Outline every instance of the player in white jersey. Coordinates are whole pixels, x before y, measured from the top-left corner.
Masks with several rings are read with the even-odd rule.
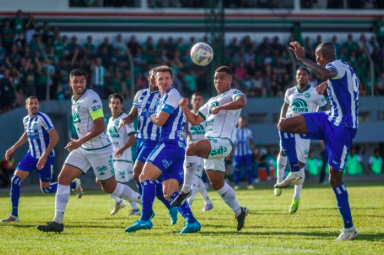
[[[69,199],[69,185],[73,180],[81,175],[86,173],[89,168],[92,168],[102,188],[105,192],[129,201],[141,202],[141,196],[135,192],[128,186],[116,182],[112,160],[112,147],[110,141],[105,133],[104,115],[101,100],[97,93],[91,90],[86,90],[86,74],[83,70],[75,69],[70,74],[70,85],[73,91],[72,104],[72,117],[79,139],[72,139],[65,148],[70,152],[65,162],[61,172],[58,178],[58,186],[56,194],[55,209],[55,216],[52,222],[37,227],[40,231],[47,232],[62,232],[64,228],[63,222],[65,209]]]
[[[209,197],[207,192],[206,187],[202,179],[202,177],[204,166],[204,159],[196,156],[196,161],[197,163],[196,168],[196,172],[191,188],[191,195],[188,199],[188,202],[191,206],[197,192],[199,192],[205,201],[205,205],[202,211],[208,211],[213,209],[213,205]],[[190,141],[188,143],[192,142],[196,142],[198,140],[205,138],[205,129],[206,123],[204,121],[196,126],[188,125],[189,133],[187,137]],[[192,110],[195,115],[204,104],[202,93],[196,92],[192,94],[191,99]],[[183,170],[186,171],[186,169]]]
[[[130,125],[138,117],[138,127],[136,135],[136,159],[133,171],[133,179],[134,179],[139,192],[142,196],[142,187],[139,178],[143,170],[144,165],[148,157],[159,142],[160,134],[160,127],[154,124],[150,119],[151,115],[155,113],[160,97],[159,89],[156,83],[156,68],[152,68],[149,72],[147,79],[149,83],[149,88],[138,91],[134,98],[133,105],[128,116],[121,119],[118,127],[119,131],[125,125]],[[177,209],[171,207],[169,201],[164,198],[162,183],[158,180],[155,181],[156,187],[156,197],[167,207],[169,215],[171,219],[171,225],[175,225],[177,221],[178,215]],[[152,216],[154,216],[153,212]]]
[[[17,148],[25,143],[29,142],[29,149],[27,153],[19,163],[13,176],[11,182],[11,188],[10,192],[12,207],[12,212],[7,218],[2,220],[2,222],[8,222],[19,221],[18,212],[19,199],[21,194],[21,182],[37,169],[40,181],[40,188],[43,193],[55,193],[58,185],[57,182],[51,183],[55,158],[53,149],[59,140],[59,138],[54,126],[47,115],[39,111],[39,104],[38,100],[35,96],[31,96],[26,99],[25,106],[29,114],[23,119],[24,132],[20,139],[9,149],[5,152],[5,158],[7,161]],[[77,180],[71,183],[71,188],[81,196],[81,191],[80,180]]]
[[[296,75],[296,80],[297,86],[287,89],[285,94],[284,101],[281,112],[281,119],[292,117],[305,113],[316,112],[320,108],[324,111],[328,110],[327,103],[323,95],[319,95],[315,89],[309,85],[309,70],[303,67],[297,70]],[[296,150],[299,163],[300,171],[303,177],[303,183],[305,178],[305,174],[304,170],[308,156],[310,144],[310,140],[301,138],[299,134],[285,133],[283,134],[287,136],[295,136],[296,144]],[[287,160],[283,150],[281,148],[277,161],[277,183],[283,182],[284,172],[286,168]],[[295,185],[293,200],[288,213],[294,214],[298,209],[300,200],[300,194],[304,183]],[[280,196],[282,192],[282,188],[275,188],[274,193],[276,196]]]
[[[116,181],[120,183],[128,183],[132,178],[133,173],[132,152],[131,146],[136,143],[134,124],[127,125],[118,131],[118,126],[121,119],[127,116],[123,109],[123,99],[121,95],[117,94],[111,94],[108,99],[109,103],[109,107],[112,115],[109,120],[107,127],[107,135],[112,144],[113,152],[113,163]],[[113,215],[126,206],[125,202],[120,198],[111,194],[110,193],[111,198],[115,201],[115,205],[110,214]],[[129,215],[140,215],[140,211],[136,202],[130,200],[130,204],[132,209]]]
[[[299,168],[295,145],[295,141],[294,137],[284,136],[284,132],[303,134],[305,139],[309,139],[324,140],[325,149],[328,156],[329,172],[329,180],[336,198],[338,208],[343,220],[344,226],[342,232],[336,240],[338,241],[351,240],[356,238],[359,234],[353,224],[351,211],[349,204],[348,192],[342,180],[347,155],[357,131],[358,125],[358,113],[359,81],[352,67],[342,61],[337,59],[335,47],[331,42],[325,42],[318,45],[315,52],[317,64],[305,57],[305,49],[297,42],[291,42],[290,45],[297,59],[319,76],[326,81],[317,86],[316,90],[319,94],[323,94],[326,88],[330,103],[330,111],[326,112],[321,112],[307,113],[289,118],[284,119],[279,122],[278,127],[281,137],[281,145],[287,157],[291,172],[281,183],[275,185],[275,188],[281,188],[294,183],[302,179]]]
[[[242,108],[246,106],[246,96],[239,90],[231,88],[233,73],[229,67],[223,66],[216,69],[214,79],[214,84],[219,96],[211,98],[204,106],[200,108],[197,114],[192,113],[188,108],[188,99],[183,98],[180,102],[180,106],[183,110],[189,123],[194,126],[206,121],[206,129],[205,138],[189,144],[186,150],[186,164],[189,172],[184,181],[182,191],[178,197],[171,205],[174,206],[179,206],[185,202],[190,195],[191,191],[185,188],[193,179],[194,173],[196,166],[195,156],[204,158],[204,167],[213,189],[216,190],[225,202],[234,212],[238,223],[237,228],[238,231],[243,228],[248,209],[239,205],[234,190],[224,181],[225,173],[225,166],[224,159],[231,153],[236,135],[236,125],[240,116]]]

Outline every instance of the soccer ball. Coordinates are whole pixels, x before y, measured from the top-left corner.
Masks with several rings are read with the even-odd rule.
[[[197,65],[201,66],[205,66],[209,64],[212,61],[213,57],[213,51],[211,47],[207,44],[203,42],[197,42],[192,48],[190,53],[192,61]]]

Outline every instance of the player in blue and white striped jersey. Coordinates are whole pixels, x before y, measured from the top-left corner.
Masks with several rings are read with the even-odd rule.
[[[133,178],[135,181],[139,192],[142,196],[142,188],[140,182],[139,177],[143,170],[144,165],[149,155],[155,148],[159,141],[161,128],[153,123],[150,118],[150,116],[156,113],[156,109],[158,105],[160,97],[159,89],[156,84],[156,68],[152,68],[149,72],[147,79],[149,83],[149,88],[138,91],[134,98],[133,105],[128,115],[120,120],[118,129],[120,130],[123,126],[132,124],[137,117],[138,119],[138,127],[136,135],[136,159],[133,170]],[[156,196],[168,209],[172,225],[176,224],[177,220],[177,210],[171,207],[168,200],[164,198],[162,187],[162,183],[157,180],[155,181],[156,187]]]
[[[248,189],[253,189],[252,182],[252,163],[253,165],[252,158],[252,148],[254,148],[253,137],[252,131],[248,128],[246,128],[246,120],[244,116],[240,116],[238,123],[238,127],[236,129],[236,140],[234,148],[234,162],[235,172],[234,176],[235,182],[235,189],[236,191],[239,187],[241,171],[241,167],[244,165],[246,168],[247,177],[248,185]]]
[[[151,221],[152,210],[152,206],[157,192],[156,185],[157,178],[161,176],[165,200],[171,201],[178,196],[179,185],[183,183],[184,175],[183,166],[186,143],[186,135],[185,130],[186,120],[183,111],[179,106],[179,102],[182,97],[178,90],[172,86],[173,82],[172,75],[172,69],[167,66],[161,66],[156,69],[156,82],[159,88],[161,97],[156,112],[150,118],[153,123],[161,128],[159,142],[148,157],[144,166],[140,179],[143,193],[142,198],[142,213],[141,218],[125,230],[127,232],[133,232],[144,229],[151,229],[153,225]],[[177,208],[177,209],[186,221],[184,228],[180,233],[192,233],[200,230],[201,227],[199,223],[194,217],[191,211],[188,202]]]
[[[30,175],[34,171],[37,169],[40,181],[40,186],[43,193],[55,193],[57,189],[57,182],[51,183],[53,171],[53,167],[55,158],[53,149],[59,140],[58,135],[49,117],[45,114],[39,111],[39,103],[37,98],[33,96],[27,98],[25,107],[28,111],[28,115],[23,120],[24,132],[20,139],[9,149],[6,151],[5,158],[7,160],[17,148],[27,142],[29,143],[29,149],[27,153],[17,166],[17,167],[11,182],[11,195],[12,211],[8,218],[2,220],[2,222],[6,222],[19,221],[18,214],[18,207],[21,190],[21,184],[24,179]],[[71,184],[71,188],[77,191],[81,191],[80,181],[76,180]]]
[[[348,192],[342,180],[347,154],[358,129],[358,105],[359,83],[358,79],[353,69],[346,63],[337,59],[334,45],[330,42],[324,42],[317,46],[315,54],[317,64],[305,57],[305,49],[297,42],[290,42],[291,48],[299,61],[309,68],[320,77],[327,81],[317,86],[316,90],[319,94],[323,94],[326,88],[330,101],[331,110],[326,113],[322,112],[308,113],[281,120],[278,126],[279,132],[287,132],[307,135],[301,138],[308,139],[324,140],[324,142],[329,160],[329,180],[335,194],[339,211],[343,219],[344,225],[342,232],[336,240],[339,241],[355,239],[358,235],[352,221],[352,217],[348,197]],[[295,149],[295,137],[286,137],[279,135],[285,139],[281,139],[281,145],[291,167],[291,171],[287,178],[280,183],[275,185],[275,188],[281,188],[298,181],[302,180],[299,167],[297,155]]]

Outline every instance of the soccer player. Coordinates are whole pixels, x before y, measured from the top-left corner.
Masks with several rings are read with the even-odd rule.
[[[242,229],[244,225],[245,219],[248,213],[248,209],[239,205],[234,190],[224,181],[225,173],[225,166],[224,159],[231,153],[236,137],[235,128],[241,113],[241,109],[246,106],[246,97],[242,92],[236,89],[231,89],[233,73],[229,67],[222,66],[216,69],[214,79],[214,84],[219,96],[212,98],[200,108],[197,114],[192,113],[188,108],[188,99],[183,98],[180,102],[180,106],[183,110],[186,117],[190,124],[195,126],[206,120],[206,129],[205,138],[189,144],[186,151],[186,161],[188,166],[196,164],[194,156],[196,156],[204,158],[204,166],[211,185],[234,212],[238,223],[237,228],[238,231]],[[191,191],[184,187],[193,181],[194,169],[190,168],[186,176],[181,194],[170,204],[173,206],[179,206],[183,204],[190,195]]]
[[[64,228],[63,222],[65,209],[69,200],[69,185],[74,179],[87,172],[91,166],[102,188],[105,192],[126,200],[140,203],[141,199],[140,195],[132,190],[129,186],[117,183],[115,179],[112,158],[113,151],[110,141],[105,133],[104,115],[101,100],[97,93],[92,90],[86,88],[86,73],[82,70],[76,69],[70,72],[70,85],[73,91],[72,104],[72,117],[79,139],[72,139],[65,148],[70,152],[65,162],[61,172],[58,178],[58,186],[56,194],[55,207],[55,216],[52,222],[37,227],[40,231],[47,232],[62,232]]]
[[[316,112],[319,106],[323,111],[328,110],[326,101],[323,95],[319,95],[314,88],[309,85],[309,70],[301,66],[296,73],[296,79],[297,85],[291,88],[287,89],[281,111],[281,119],[283,119],[307,113]],[[284,139],[289,136],[295,138],[296,150],[300,171],[302,178],[302,182],[296,184],[295,186],[293,200],[288,212],[291,214],[295,213],[298,209],[300,199],[300,195],[305,177],[304,169],[307,162],[308,155],[310,144],[310,140],[301,138],[299,134],[295,134],[284,132],[280,140]],[[283,182],[284,173],[286,168],[287,160],[283,150],[281,148],[277,161],[278,170],[277,173],[277,183]],[[275,188],[274,194],[279,197],[282,193],[282,188]]]
[[[238,123],[238,128],[236,128],[236,139],[234,151],[234,160],[235,174],[234,172],[235,185],[234,189],[236,190],[239,189],[240,177],[241,173],[241,169],[243,165],[246,167],[247,178],[248,184],[247,189],[254,189],[252,182],[252,172],[253,168],[252,167],[253,163],[252,156],[252,152],[255,147],[253,140],[253,136],[252,131],[248,128],[246,128],[246,124],[247,124],[245,116],[240,116]]]
[[[113,165],[115,172],[116,181],[120,183],[128,183],[132,177],[133,173],[132,154],[131,146],[136,142],[134,124],[125,125],[125,128],[118,130],[118,126],[121,119],[127,116],[123,109],[123,99],[121,95],[117,94],[111,94],[108,99],[110,108],[112,115],[109,120],[107,127],[107,135],[112,144],[113,152]],[[110,214],[113,215],[126,206],[125,202],[120,198],[111,194],[110,193],[111,198],[115,201],[115,205]],[[132,210],[129,215],[140,215],[140,211],[136,202],[130,201],[130,203]]]
[[[382,173],[384,169],[383,160],[381,156],[380,155],[380,151],[377,147],[374,151],[374,155],[372,155],[369,159],[368,164],[372,173],[376,174],[380,174]]]
[[[134,165],[133,172],[133,178],[135,181],[139,192],[142,196],[142,186],[139,177],[142,172],[145,163],[149,155],[154,149],[159,141],[160,131],[160,127],[153,123],[150,118],[155,112],[160,98],[159,88],[156,84],[156,68],[152,68],[149,72],[147,79],[149,83],[149,88],[138,91],[134,98],[133,105],[129,114],[120,120],[119,126],[119,130],[125,125],[130,125],[138,117],[138,128],[136,136],[136,154],[137,158]],[[171,225],[176,224],[178,215],[177,209],[171,207],[169,201],[164,198],[162,183],[158,180],[155,181],[156,189],[156,197],[167,207],[171,220]]]
[[[198,190],[205,201],[205,205],[202,211],[208,211],[213,209],[213,205],[209,197],[204,183],[202,179],[203,170],[204,166],[204,159],[196,156],[196,163],[197,161],[196,169],[196,173],[191,188],[191,195],[188,199],[188,202],[191,206]],[[190,136],[190,142],[194,142],[200,139],[204,139],[206,123],[204,121],[196,126],[188,125],[189,132]],[[196,92],[192,94],[191,100],[192,110],[195,115],[204,103],[202,93]],[[186,171],[186,168],[183,169]]]
[[[282,188],[301,180],[302,178],[295,148],[296,144],[295,136],[283,136],[286,132],[298,134],[305,134],[304,138],[309,139],[324,140],[326,151],[328,155],[329,171],[329,180],[335,194],[338,207],[344,223],[344,227],[341,233],[336,240],[339,241],[355,239],[358,234],[353,224],[351,212],[348,199],[348,192],[342,180],[347,154],[358,129],[358,105],[359,83],[358,79],[353,69],[346,63],[337,59],[334,45],[329,42],[325,42],[318,45],[315,52],[317,64],[305,57],[305,49],[297,42],[290,42],[291,48],[297,59],[319,76],[326,81],[317,86],[316,90],[319,94],[323,94],[326,88],[330,100],[331,110],[327,112],[308,113],[281,120],[278,125],[281,137],[281,145],[290,165],[290,172],[287,178],[280,183],[275,185],[275,188]]]
[[[182,110],[178,104],[182,97],[176,88],[172,86],[173,82],[172,77],[172,69],[167,66],[161,66],[156,69],[156,81],[160,91],[161,98],[158,105],[156,113],[149,118],[155,125],[161,127],[159,142],[147,158],[143,171],[140,176],[142,191],[142,214],[140,220],[136,221],[133,225],[125,229],[126,232],[132,232],[144,229],[150,229],[154,226],[150,220],[152,212],[152,207],[156,194],[156,179],[161,175],[165,200],[172,200],[178,196],[179,185],[183,182],[184,173],[183,172],[183,166],[186,143],[185,125],[186,125],[185,117]],[[177,209],[186,221],[184,227],[180,233],[193,233],[199,231],[201,227],[199,223],[194,217],[187,202]]]
[[[53,149],[59,140],[58,135],[49,117],[45,114],[39,111],[39,104],[38,100],[35,96],[31,96],[26,99],[26,103],[25,107],[29,114],[23,118],[24,132],[20,139],[9,149],[5,152],[5,159],[8,160],[17,148],[25,143],[29,142],[29,149],[27,153],[17,166],[14,175],[11,180],[11,187],[10,192],[12,207],[12,211],[8,218],[2,220],[2,222],[10,222],[19,221],[18,212],[19,199],[21,194],[21,184],[33,171],[37,170],[40,181],[40,188],[43,193],[56,193],[58,182],[51,183],[53,171],[53,167],[55,158]],[[69,189],[71,188],[77,193],[79,198],[82,196],[82,190],[80,180],[76,179],[69,183]]]

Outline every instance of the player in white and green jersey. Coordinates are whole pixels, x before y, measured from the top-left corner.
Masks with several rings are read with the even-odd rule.
[[[81,175],[86,173],[89,168],[92,168],[102,188],[105,192],[129,201],[141,202],[141,196],[135,192],[128,186],[116,182],[114,173],[114,169],[112,159],[112,144],[105,133],[105,129],[103,109],[100,98],[96,92],[86,89],[86,75],[84,71],[79,69],[75,69],[70,74],[70,85],[73,91],[72,104],[72,116],[79,140],[73,139],[64,148],[70,152],[65,162],[58,179],[58,186],[56,194],[55,207],[55,216],[52,222],[37,227],[40,231],[47,232],[62,232],[64,229],[63,221],[65,209],[69,199],[70,189],[70,184],[73,180]]]
[[[196,161],[193,161],[193,156],[204,157],[204,167],[212,187],[222,198],[227,205],[234,211],[237,221],[237,231],[241,230],[244,225],[245,219],[248,213],[248,209],[239,205],[234,190],[224,181],[225,171],[225,166],[224,159],[231,153],[236,137],[236,126],[240,116],[242,108],[246,106],[246,96],[239,90],[231,88],[233,73],[229,67],[222,66],[216,69],[214,77],[214,84],[218,94],[217,96],[212,98],[200,108],[196,115],[188,109],[188,99],[184,98],[180,101],[180,105],[190,125],[196,126],[206,120],[206,129],[205,138],[189,144],[186,150],[186,166],[189,170],[185,172],[184,184],[181,193],[171,204],[173,206],[179,206],[185,202],[190,195],[190,185],[193,180],[196,167]]]
[[[318,94],[316,90],[308,84],[309,72],[306,68],[299,68],[296,73],[296,79],[297,85],[287,90],[285,94],[284,101],[281,112],[281,118],[287,118],[296,116],[305,113],[316,112],[319,107],[323,110],[327,110],[327,102],[323,95]],[[295,213],[298,209],[300,199],[300,195],[304,181],[305,175],[304,169],[307,162],[310,144],[310,140],[301,138],[300,134],[285,133],[282,135],[294,137],[295,135],[296,145],[296,151],[299,162],[300,171],[303,179],[300,183],[296,184],[292,203],[289,210],[291,214]],[[277,161],[277,183],[283,182],[284,173],[287,163],[287,159],[282,149],[281,148]],[[282,192],[282,188],[275,188],[273,193],[277,196],[280,196]]]
[[[123,110],[123,99],[121,95],[115,93],[110,95],[108,99],[112,117],[110,117],[107,127],[107,135],[112,144],[113,152],[113,163],[116,181],[120,183],[128,183],[132,178],[133,173],[132,152],[131,146],[136,143],[135,133],[135,129],[133,124],[126,125],[118,131],[119,121],[128,115]],[[112,215],[116,214],[120,209],[126,206],[125,202],[120,198],[111,194],[110,195],[115,202],[114,208],[110,214]],[[130,200],[130,203],[132,210],[129,215],[140,215],[141,213],[136,202]]]
[[[204,183],[202,177],[204,166],[204,159],[200,157],[195,156],[196,158],[197,165],[195,177],[192,184],[191,191],[192,191],[191,195],[188,199],[188,202],[191,206],[198,190],[205,201],[205,205],[202,211],[207,211],[213,209],[213,205],[209,197]],[[188,125],[189,135],[188,139],[189,139],[188,143],[192,142],[196,142],[198,140],[205,138],[205,128],[206,124],[204,120],[203,122],[195,126]],[[202,94],[198,92],[192,94],[191,100],[192,110],[195,115],[204,103]]]

